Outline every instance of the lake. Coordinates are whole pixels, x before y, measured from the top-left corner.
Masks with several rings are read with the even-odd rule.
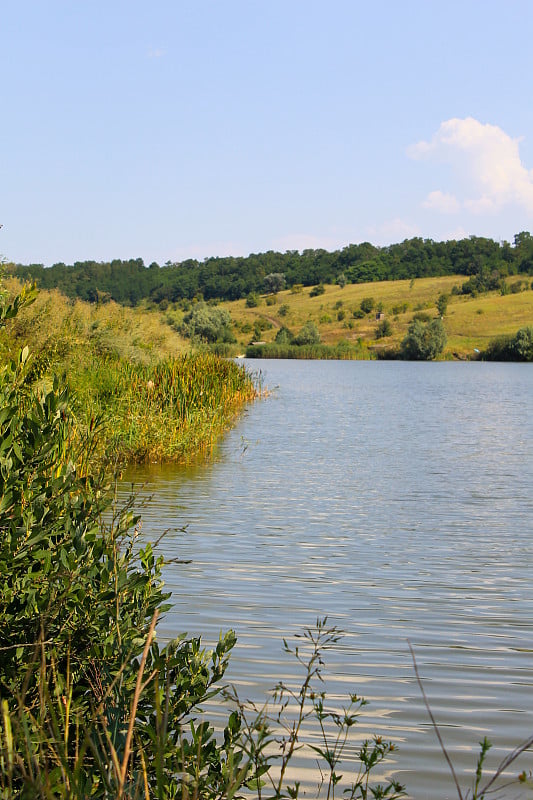
[[[187,564],[169,564],[164,575],[175,606],[159,628],[165,636],[186,630],[212,644],[221,630],[235,629],[239,638],[228,676],[244,696],[258,699],[281,678],[297,679],[293,665],[282,652],[282,636],[290,636],[324,615],[346,632],[338,647],[328,654],[327,665],[333,674],[327,684],[334,701],[354,690],[371,701],[359,725],[363,734],[380,733],[400,745],[391,768],[416,800],[457,797],[421,697],[407,643],[412,643],[430,704],[464,787],[469,787],[480,741],[486,734],[494,744],[488,767],[498,763],[506,752],[533,733],[533,437],[533,367],[516,364],[370,362],[249,361],[249,369],[260,372],[269,394],[249,408],[218,448],[212,463],[187,469],[168,467],[136,469],[127,478],[155,495],[143,512],[143,536],[153,539],[170,528],[162,547],[166,556],[191,561]],[[533,767],[531,753],[510,774]]]

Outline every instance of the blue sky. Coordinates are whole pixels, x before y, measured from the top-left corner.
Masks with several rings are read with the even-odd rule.
[[[382,245],[416,236],[438,240],[474,235],[511,240],[516,232],[533,229],[533,1],[527,0],[384,0],[261,0],[105,0],[3,0],[0,21],[1,118],[0,156],[0,254],[22,263],[141,257],[147,262],[312,247],[331,249],[366,240]]]

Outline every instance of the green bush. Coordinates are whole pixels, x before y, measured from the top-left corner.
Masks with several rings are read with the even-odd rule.
[[[312,345],[320,343],[320,334],[316,325],[313,321],[309,320],[302,327],[297,335],[294,339],[294,343],[297,345]]]
[[[288,344],[292,343],[293,339],[293,335],[291,331],[286,326],[282,326],[276,333],[275,342],[278,344]]]
[[[204,301],[200,301],[192,307],[191,311],[184,317],[185,328],[184,332],[193,340],[198,340],[209,343],[219,342],[234,343],[236,340],[231,330],[231,317],[228,310],[207,305]]]
[[[389,320],[386,319],[381,321],[378,325],[376,329],[375,335],[376,339],[386,338],[392,335],[392,328],[391,324]]]
[[[57,383],[48,391],[33,392],[26,379],[30,360],[26,349],[2,376],[0,441],[0,693],[4,723],[1,756],[6,756],[6,733],[9,729],[11,754],[1,776],[2,797],[117,797],[143,787],[175,783],[176,764],[188,771],[182,752],[188,745],[183,733],[192,711],[222,677],[236,637],[227,633],[213,653],[201,650],[199,640],[181,637],[161,649],[153,637],[156,616],[167,608],[161,577],[162,559],[156,558],[150,545],[138,548],[136,522],[129,506],[114,514],[109,490],[87,470],[94,431],[83,437],[77,429],[66,390],[60,390]],[[220,785],[222,750],[218,748],[219,764],[200,754],[205,781],[215,790]]]
[[[310,297],[314,297],[322,295],[325,293],[325,288],[324,284],[320,283],[318,284],[312,288],[309,294]]]
[[[260,300],[259,296],[255,293],[254,292],[250,292],[247,296],[246,301],[245,303],[246,307],[251,308],[257,307],[259,304]]]
[[[436,302],[437,309],[440,316],[444,317],[446,314],[449,301],[449,295],[445,293],[441,293]]]
[[[409,326],[408,333],[404,339],[401,346],[401,353],[402,357],[411,360],[434,360],[443,350],[446,343],[446,334],[441,318],[425,323],[419,319],[414,319]]]
[[[533,362],[533,327],[526,327],[517,331],[516,335],[504,336],[498,337],[491,341],[483,354],[483,358],[494,361],[502,361]]]
[[[360,305],[360,310],[366,314],[370,313],[374,309],[375,305],[375,301],[373,297],[366,297],[361,300]]]

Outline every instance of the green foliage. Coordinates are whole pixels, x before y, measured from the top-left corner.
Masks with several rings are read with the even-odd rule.
[[[498,337],[490,342],[483,354],[483,359],[494,361],[502,361],[533,362],[533,327],[526,327],[519,330],[515,335]]]
[[[25,381],[29,388],[35,384],[49,391],[55,374],[60,376],[60,385],[68,388],[81,437],[99,419],[102,431],[95,444],[92,458],[101,462],[122,463],[126,461],[189,461],[205,455],[232,422],[238,410],[257,394],[253,382],[242,366],[205,351],[220,348],[221,355],[228,356],[225,343],[200,347],[198,352],[178,355],[180,343],[168,327],[181,325],[181,312],[167,309],[165,325],[158,315],[122,308],[109,304],[98,309],[79,302],[72,303],[58,294],[41,293],[29,308],[23,308],[15,318],[9,308],[22,300],[5,298],[6,323],[0,337],[0,360],[11,360],[26,340],[31,337],[33,352],[25,370]],[[27,287],[21,296],[29,295]]]
[[[275,338],[275,342],[278,344],[288,344],[292,343],[293,339],[293,335],[290,330],[286,326],[282,326],[277,332]]]
[[[263,284],[264,292],[268,294],[274,294],[285,289],[286,281],[284,273],[275,272],[267,274],[263,280]]]
[[[174,781],[176,760],[183,764],[184,728],[192,711],[223,675],[235,636],[228,634],[212,654],[201,650],[198,640],[180,637],[161,650],[153,637],[155,619],[167,606],[161,578],[162,559],[156,557],[150,545],[140,549],[135,543],[137,519],[128,507],[117,513],[111,507],[111,493],[88,470],[94,433],[81,439],[70,408],[68,392],[56,384],[49,390],[34,392],[26,381],[30,361],[26,348],[1,374],[0,463],[0,695],[4,720],[2,755],[7,755],[7,768],[0,777],[3,796],[67,796],[67,789],[78,796],[111,797],[132,796],[134,787]],[[221,772],[205,761],[210,783],[216,783]],[[135,751],[129,730],[135,730]]]
[[[312,345],[320,343],[320,334],[316,324],[310,320],[304,324],[295,338],[294,343],[298,345]]]
[[[340,273],[337,277],[336,282],[341,288],[344,288],[348,282],[345,274],[344,273]]]
[[[288,304],[284,303],[279,307],[278,311],[278,315],[281,317],[286,317],[290,310]]]
[[[375,306],[375,301],[373,297],[366,297],[361,300],[360,305],[360,310],[366,314],[371,313]]]
[[[277,295],[275,294],[268,294],[265,301],[267,306],[272,306],[277,304]]]
[[[393,305],[391,310],[392,310],[393,315],[398,315],[404,313],[408,310],[409,306],[410,305],[406,302],[405,302]]]
[[[410,280],[412,286],[416,278],[461,274],[472,280],[465,281],[462,292],[472,294],[498,287],[504,277],[521,272],[533,275],[533,238],[527,231],[515,235],[514,246],[479,237],[439,242],[417,237],[384,247],[377,247],[367,242],[330,252],[323,249],[252,254],[247,257],[213,257],[200,262],[194,259],[146,267],[141,258],[100,263],[92,261],[78,262],[70,266],[60,263],[46,269],[41,265],[9,265],[9,269],[23,279],[36,280],[42,288],[58,288],[68,296],[99,302],[109,298],[125,305],[135,305],[144,300],[158,304],[165,299],[170,303],[201,296],[207,301],[214,298],[229,300],[244,298],[250,293],[275,293],[285,288],[309,286],[336,282],[341,287],[345,282],[358,283],[388,280]]]
[[[231,316],[227,310],[213,306],[209,306],[204,302],[198,302],[184,318],[184,322],[186,326],[185,330],[188,336],[193,340],[198,340],[210,343],[219,342],[231,343],[236,341],[231,329]]]
[[[250,292],[247,296],[246,301],[246,307],[251,308],[257,307],[259,304],[260,300],[259,296],[255,293],[254,292]]]
[[[309,296],[314,297],[322,295],[325,293],[325,287],[323,283],[319,283],[311,289]]]
[[[404,339],[401,346],[401,351],[402,357],[411,360],[434,360],[443,350],[446,343],[446,334],[442,320],[438,319],[425,323],[418,319],[414,319],[409,326],[408,333]]]
[[[375,335],[376,339],[386,338],[392,335],[392,328],[391,324],[389,320],[386,319],[381,321],[378,325],[376,329]]]
[[[449,296],[445,293],[441,293],[436,301],[436,305],[438,312],[441,317],[444,317],[446,314],[449,301]]]

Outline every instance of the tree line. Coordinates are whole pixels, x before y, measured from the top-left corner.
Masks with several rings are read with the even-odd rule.
[[[191,258],[181,262],[152,263],[147,267],[141,258],[106,262],[86,261],[71,264],[57,263],[46,269],[42,264],[8,264],[8,271],[23,279],[33,280],[44,289],[57,288],[69,297],[95,302],[111,299],[121,304],[135,306],[145,299],[161,305],[202,296],[205,300],[236,300],[254,293],[262,293],[296,285],[309,286],[337,283],[361,283],[375,281],[422,278],[458,274],[467,278],[465,291],[482,291],[495,286],[507,276],[519,273],[533,274],[533,237],[527,230],[515,235],[513,244],[475,236],[463,239],[440,242],[418,237],[380,248],[367,242],[352,244],[332,252],[321,249],[290,250],[283,253],[272,251],[241,257],[212,257],[199,261]]]

